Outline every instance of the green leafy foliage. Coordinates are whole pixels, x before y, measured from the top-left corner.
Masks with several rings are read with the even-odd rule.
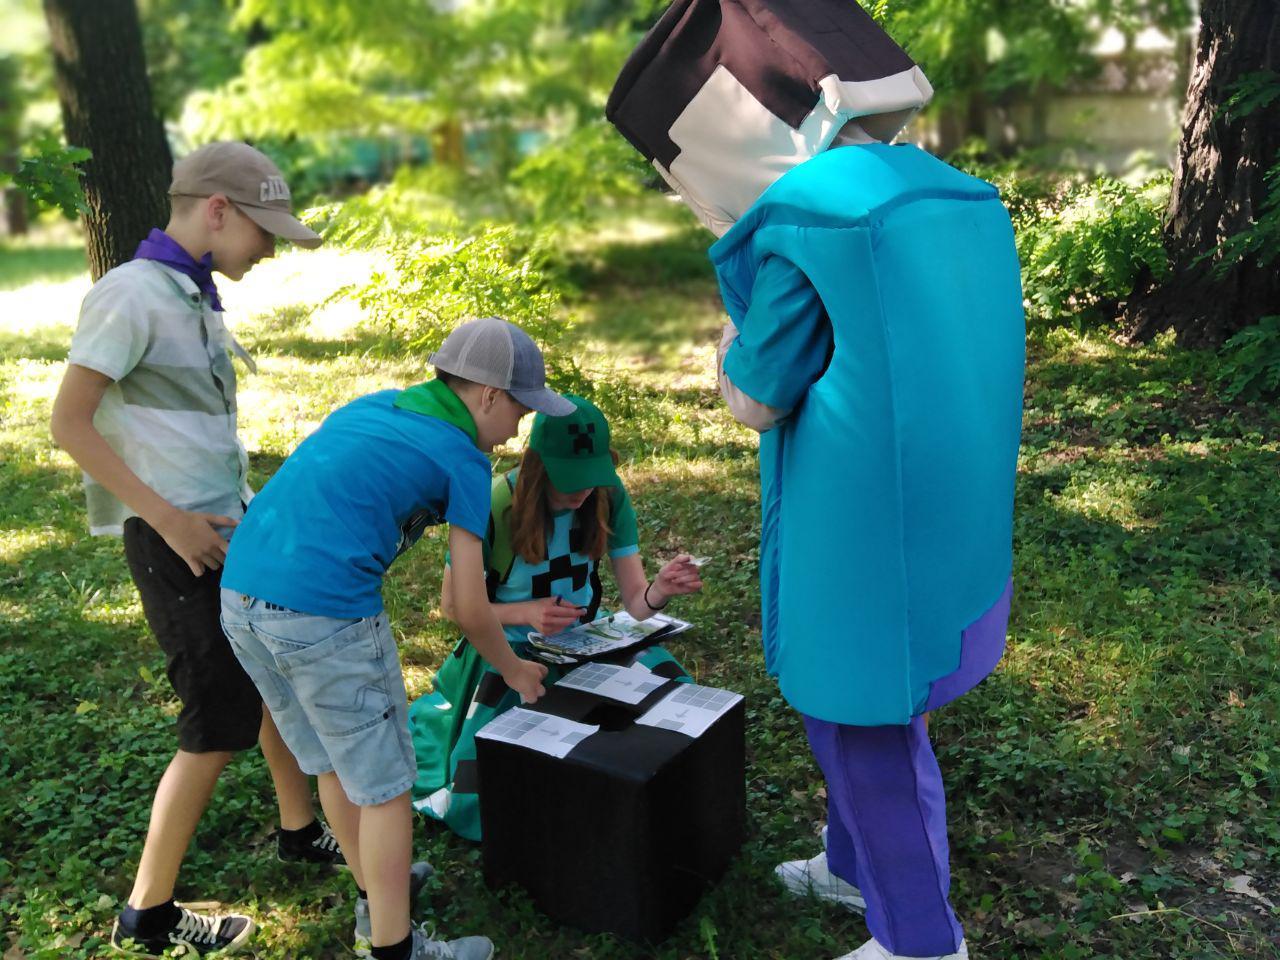
[[[1171,181],[1165,174],[1135,187],[1105,176],[1020,212],[1017,241],[1023,267],[1024,289],[1032,319],[1046,325],[1069,319],[1077,325],[1098,322],[1089,311],[1101,302],[1126,298],[1144,271],[1162,279],[1169,273],[1168,259],[1162,241],[1162,217]]]
[[[231,5],[225,0],[138,0],[138,9],[153,103],[157,113],[168,120],[177,120],[181,115],[186,98],[192,91],[213,88],[228,82],[239,73],[243,56],[248,44],[246,32],[233,26]]]
[[[1012,218],[1023,275],[1023,284],[1030,322],[1041,327],[1065,324],[1081,329],[1106,320],[1095,308],[1127,297],[1144,271],[1162,279],[1169,273],[1168,259],[1162,241],[1162,220],[1172,180],[1166,171],[1135,184],[1108,176],[1088,178],[1082,171],[1045,165],[1039,153],[1030,151],[997,161],[990,158],[985,143],[974,139],[948,158],[953,165],[995,185]]]
[[[650,173],[637,153],[603,118],[577,128],[567,135],[550,143],[526,159],[514,170],[511,178],[519,203],[535,221],[587,221],[603,208],[622,198],[639,195],[644,177]]]
[[[60,210],[64,217],[71,220],[88,211],[82,184],[83,171],[77,165],[91,158],[91,152],[84,148],[64,145],[50,134],[36,142],[34,154],[22,158],[15,173],[8,175],[0,173],[0,183],[9,180],[26,194],[37,205]]]
[[[1097,69],[1089,50],[1106,27],[1115,26],[1132,31],[1155,25],[1171,31],[1184,30],[1192,23],[1192,10],[1187,0],[1085,0],[1069,3],[1056,0],[971,0],[862,0],[862,5],[910,52],[933,82],[940,104],[963,102],[975,95],[1017,100],[1043,87],[1061,86]]]
[[[1233,960],[1273,957],[1278,918],[1265,904],[1226,888],[1242,876],[1272,902],[1280,902],[1280,826],[1273,810],[1280,787],[1280,668],[1276,660],[1280,558],[1280,486],[1274,482],[1280,420],[1271,405],[1226,405],[1210,389],[1219,358],[1177,349],[1169,337],[1138,349],[1061,328],[1032,333],[1014,531],[1016,592],[1006,656],[992,678],[930,720],[947,788],[954,902],[972,945],[990,960]],[[639,946],[550,922],[519,891],[486,886],[478,848],[418,819],[414,852],[438,868],[422,907],[444,935],[487,933],[511,960],[661,960],[836,957],[866,939],[864,922],[824,904],[784,897],[771,874],[777,861],[813,855],[827,800],[800,721],[762,670],[758,616],[758,483],[754,436],[733,422],[716,396],[711,346],[722,315],[701,232],[683,212],[654,198],[638,219],[616,219],[559,241],[566,286],[560,306],[581,317],[557,351],[619,360],[605,387],[629,398],[631,414],[610,416],[648,567],[681,551],[715,555],[702,594],[682,599],[677,614],[697,624],[672,649],[702,682],[743,692],[747,714],[748,835],[740,857],[664,944]],[[173,750],[174,701],[115,540],[86,537],[78,472],[48,437],[48,416],[71,331],[52,311],[13,311],[0,301],[0,778],[0,945],[28,960],[101,958],[112,919],[129,891],[153,789]],[[183,867],[179,898],[217,897],[259,921],[252,952],[262,960],[349,956],[354,889],[349,877],[299,872],[274,861],[268,837],[276,818],[267,769],[256,752],[238,756],[220,783]],[[421,377],[421,356],[382,349],[370,337],[314,324],[311,300],[266,314],[251,300],[236,314],[237,332],[258,358],[259,372],[242,380],[241,424],[259,486],[321,417],[356,395]],[[434,531],[394,565],[383,592],[413,696],[425,690],[457,635],[437,610],[445,537]],[[335,262],[323,252],[291,253],[258,268],[295,291]],[[492,255],[507,258],[526,241],[510,238]]]
[[[436,4],[410,0],[389,0],[375,4],[351,0],[239,0],[237,23],[263,31],[267,40],[249,50],[241,77],[193,105],[205,133],[285,136],[384,130],[420,133],[457,120],[481,125],[549,123],[568,128],[595,116],[635,37],[636,19],[654,10],[653,0],[635,0],[614,4],[582,0],[481,0],[460,4]]]
[[[1252,257],[1259,267],[1270,267],[1280,256],[1280,157],[1265,175],[1266,195],[1260,206],[1255,220],[1249,227],[1226,239],[1212,255],[1216,261],[1214,269],[1220,277],[1241,262]],[[1280,98],[1280,74],[1273,71],[1257,71],[1242,78],[1222,109],[1222,113],[1235,121],[1267,109]]]
[[[1239,119],[1250,115],[1256,111],[1264,109],[1280,98],[1280,73],[1270,70],[1261,70],[1244,75],[1234,86],[1231,94],[1221,108],[1220,114],[1233,119]]]
[[[1222,359],[1218,374],[1218,380],[1222,393],[1227,399],[1259,400],[1280,397],[1280,315],[1270,315],[1262,318],[1257,324],[1245,328],[1233,336],[1222,348]]]
[[[366,326],[383,338],[384,348],[398,353],[406,351],[426,358],[458,324],[479,317],[498,315],[525,330],[550,354],[549,376],[554,385],[564,388],[581,387],[572,360],[555,351],[572,324],[561,308],[566,287],[545,268],[545,253],[537,246],[538,235],[522,236],[512,226],[492,226],[473,234],[452,233],[395,242],[389,249],[390,269],[375,273],[368,284],[345,292],[356,299],[367,316]]]

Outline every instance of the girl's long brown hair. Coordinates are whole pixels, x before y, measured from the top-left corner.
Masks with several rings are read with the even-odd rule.
[[[546,561],[546,536],[552,513],[548,496],[553,488],[541,457],[534,449],[526,448],[522,458],[511,504],[511,541],[514,551],[530,564]],[[604,554],[609,533],[610,503],[608,487],[596,487],[576,512],[582,535],[582,552],[598,563]],[[611,449],[610,453],[616,466],[619,459],[617,453]]]

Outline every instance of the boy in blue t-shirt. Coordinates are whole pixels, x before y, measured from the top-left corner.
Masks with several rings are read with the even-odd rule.
[[[416,773],[403,677],[380,594],[382,578],[396,557],[415,542],[427,526],[448,522],[456,618],[479,651],[526,702],[542,696],[546,667],[515,656],[488,602],[482,550],[490,509],[491,467],[483,452],[514,436],[520,419],[534,409],[555,417],[573,412],[574,405],[546,388],[542,355],[526,333],[496,317],[460,325],[430,359],[438,378],[403,391],[388,390],[362,397],[335,411],[288,459],[252,504],[231,543],[223,575],[222,620],[229,639],[303,770],[318,776],[322,805],[362,894],[367,890],[367,912],[357,911],[357,948],[369,948],[375,960],[434,958],[488,960],[493,945],[480,936],[440,944],[410,925],[409,898],[412,814],[410,792]]]

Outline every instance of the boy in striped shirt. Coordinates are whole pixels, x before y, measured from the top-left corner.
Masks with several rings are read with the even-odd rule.
[[[165,230],[153,230],[132,259],[103,275],[86,296],[51,419],[54,439],[84,471],[91,534],[123,535],[125,556],[152,631],[165,655],[167,673],[183,706],[177,721],[178,749],[157,787],[134,887],[112,933],[112,946],[155,955],[178,943],[199,953],[239,948],[253,933],[253,922],[243,915],[204,916],[173,903],[174,888],[182,859],[221,772],[234,753],[261,744],[276,787],[282,827],[278,849],[282,859],[343,863],[328,828],[314,817],[309,781],[283,743],[254,686],[234,657],[219,624],[220,571],[230,536],[251,494],[247,484],[247,455],[237,436],[236,377],[229,351],[246,356],[225,328],[212,270],[237,281],[257,263],[274,255],[277,237],[313,249],[321,238],[291,215],[287,185],[268,157],[244,143],[207,144],[176,163],[173,174],[171,218]]]

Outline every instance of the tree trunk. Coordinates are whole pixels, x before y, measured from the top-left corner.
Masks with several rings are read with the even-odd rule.
[[[85,217],[86,251],[93,279],[132,257],[136,247],[152,227],[165,225],[169,215],[168,187],[171,176],[172,159],[161,120],[154,110],[146,70],[139,19],[134,0],[44,0],[66,142],[92,150],[93,157],[85,165],[84,189],[89,212]]]
[[[441,123],[433,130],[431,135],[432,161],[436,164],[456,170],[461,170],[465,162],[465,143],[462,123],[454,117]]]
[[[28,209],[28,201],[24,192],[15,187],[8,187],[1,192],[0,199],[0,205],[3,209],[3,220],[5,227],[5,233],[9,236],[21,236],[27,233],[29,224]]]
[[[1264,174],[1280,160],[1280,100],[1246,116],[1222,116],[1221,108],[1243,76],[1262,70],[1280,71],[1280,3],[1275,0],[1204,0],[1198,46],[1187,92],[1182,135],[1164,236],[1173,272],[1164,284],[1148,280],[1131,297],[1124,315],[1132,339],[1146,340],[1171,327],[1183,346],[1217,346],[1244,327],[1271,313],[1280,313],[1280,269],[1259,267],[1252,257],[1231,267],[1221,277],[1214,274],[1220,242],[1251,225],[1267,195]]]

